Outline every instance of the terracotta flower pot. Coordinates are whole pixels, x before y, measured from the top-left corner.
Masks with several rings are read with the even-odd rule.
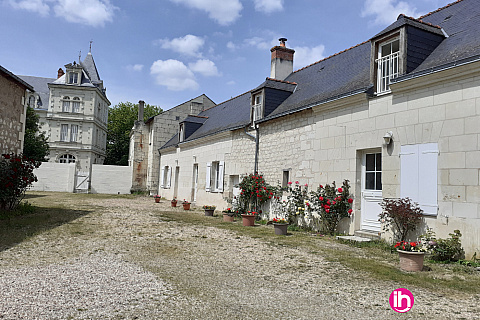
[[[406,271],[420,271],[423,269],[424,257],[425,253],[423,252],[415,252],[399,250],[397,248],[397,251],[399,255],[400,269]]]
[[[242,222],[243,226],[254,226],[255,224],[255,215],[252,215],[242,214]]]
[[[234,216],[232,214],[231,216],[227,213],[223,213],[223,221],[226,222],[232,222],[236,221],[234,220]]]
[[[215,209],[204,209],[205,211],[205,216],[213,216]]]
[[[171,207],[176,207],[177,205],[177,201],[171,201]]]
[[[275,235],[287,235],[287,232],[288,224],[280,223],[273,223],[274,227]]]
[[[155,199],[155,203],[159,203],[161,198],[157,197],[153,198]]]
[[[188,203],[187,204],[183,204],[183,209],[186,210],[190,210],[190,205],[192,204]]]

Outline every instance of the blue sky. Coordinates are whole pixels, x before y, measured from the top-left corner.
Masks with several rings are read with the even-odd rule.
[[[58,68],[77,60],[81,50],[82,61],[89,49],[89,43],[92,39],[92,53],[112,106],[125,101],[137,102],[141,99],[147,103],[168,109],[204,93],[217,103],[224,101],[256,87],[270,75],[270,48],[277,44],[280,37],[288,38],[287,47],[295,49],[294,66],[295,70],[367,40],[395,20],[400,12],[415,18],[448,4],[454,0],[338,0],[334,1],[310,0],[142,0],[0,0],[0,32],[1,36],[0,65],[16,74],[55,78]]]

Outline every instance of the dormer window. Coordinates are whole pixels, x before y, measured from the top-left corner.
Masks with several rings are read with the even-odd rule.
[[[69,72],[68,77],[68,84],[77,84],[78,82],[78,73],[76,72]]]
[[[390,91],[390,84],[391,80],[399,75],[399,58],[400,48],[398,38],[385,43],[380,44],[378,48],[378,57],[376,61],[377,65],[377,93],[382,93]]]
[[[252,124],[255,124],[255,122],[262,118],[263,112],[262,113],[263,107],[263,95],[261,94],[257,94],[253,96],[252,103]]]
[[[179,129],[179,142],[183,142],[184,140],[185,135],[184,132],[184,125],[185,124],[181,123]]]

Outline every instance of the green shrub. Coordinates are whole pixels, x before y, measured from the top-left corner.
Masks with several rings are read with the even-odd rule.
[[[429,229],[426,240],[431,252],[431,259],[437,261],[457,261],[463,257],[465,253],[461,245],[461,241],[460,240],[461,234],[459,230],[454,230],[454,232],[449,234],[450,238],[444,239],[436,239],[433,230]]]
[[[409,232],[415,230],[422,220],[423,210],[419,207],[417,203],[413,203],[410,198],[393,199],[383,199],[382,204],[381,202],[382,211],[379,215],[379,221],[386,223],[382,226],[386,230],[391,230],[393,233],[395,242],[405,241]]]

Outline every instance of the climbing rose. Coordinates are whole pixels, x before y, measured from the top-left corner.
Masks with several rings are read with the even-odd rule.
[[[338,192],[341,193],[343,192],[343,189],[342,188],[338,188]]]
[[[353,199],[349,198],[348,201],[348,203],[351,203],[349,204],[353,203]]]

